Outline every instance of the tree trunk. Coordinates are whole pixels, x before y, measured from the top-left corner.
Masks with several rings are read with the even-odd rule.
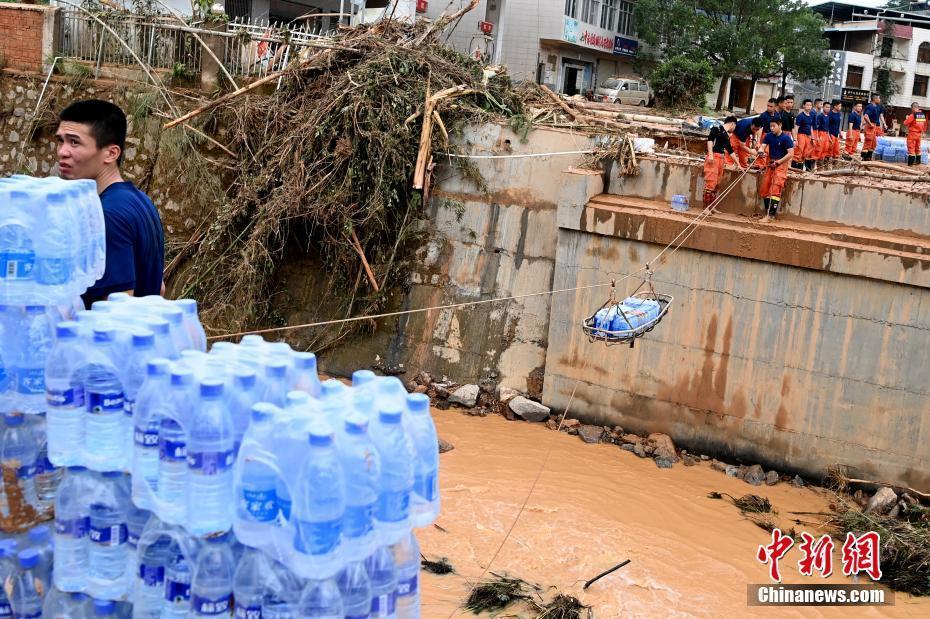
[[[724,97],[729,79],[729,75],[724,75],[719,79],[721,79],[715,110],[719,111],[723,108],[724,102]]]
[[[786,88],[788,71],[787,70],[783,70],[782,74],[781,85],[781,93],[780,93],[783,97],[786,93]]]

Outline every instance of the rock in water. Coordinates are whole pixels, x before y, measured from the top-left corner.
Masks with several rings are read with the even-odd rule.
[[[761,485],[766,478],[766,474],[760,465],[757,464],[750,467],[746,472],[744,479],[745,482],[755,486]]]
[[[871,513],[886,514],[897,502],[898,498],[895,492],[891,488],[883,487],[876,492],[869,501],[865,509],[865,513]]]
[[[766,485],[771,486],[777,484],[779,480],[779,474],[773,470],[766,473],[765,481]]]
[[[726,476],[731,477],[739,477],[739,468],[735,466],[731,465],[727,465],[724,470]]]
[[[791,482],[790,482],[792,486],[799,487],[804,487],[806,484],[802,478],[798,475],[797,474]]]
[[[670,459],[674,462],[678,460],[675,446],[672,440],[668,435],[661,433],[653,433],[647,436],[647,441],[655,445],[654,454],[659,457],[664,457]]]
[[[712,460],[711,465],[711,469],[717,471],[721,472],[725,472],[728,467],[728,465],[724,463],[717,460]]]
[[[446,441],[440,437],[438,440],[438,449],[440,454],[448,452],[454,449],[454,445],[447,441]]]
[[[642,443],[638,443],[633,446],[633,452],[638,456],[642,458],[646,458],[646,453]]]
[[[469,385],[464,385],[455,390],[449,397],[449,403],[457,404],[470,409],[476,405],[480,389],[478,385],[468,384]]]
[[[518,396],[509,399],[509,408],[515,414],[528,421],[539,422],[547,420],[550,414],[550,409],[542,404],[533,401],[523,396]]]
[[[503,403],[507,403],[514,398],[522,395],[518,390],[509,387],[503,386],[499,386],[497,396],[499,401]]]
[[[596,444],[600,442],[603,432],[603,428],[599,426],[589,425],[584,425],[579,428],[578,433],[579,435],[585,443]]]
[[[674,460],[665,456],[659,456],[654,459],[657,468],[664,468],[668,469],[673,468]]]

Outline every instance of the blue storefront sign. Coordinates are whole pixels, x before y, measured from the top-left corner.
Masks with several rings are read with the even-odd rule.
[[[618,36],[616,36],[614,42],[614,47],[613,54],[615,55],[626,56],[633,57],[638,47],[638,41]]]

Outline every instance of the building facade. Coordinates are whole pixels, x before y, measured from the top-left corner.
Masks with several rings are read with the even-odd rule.
[[[449,37],[450,43],[460,51],[482,57],[493,63],[504,64],[515,81],[533,81],[545,84],[557,92],[568,94],[581,94],[594,89],[597,84],[612,76],[634,74],[632,60],[640,44],[636,37],[633,11],[635,3],[628,0],[481,0],[478,6],[464,17]],[[468,0],[427,0],[426,15],[433,19],[468,4]]]

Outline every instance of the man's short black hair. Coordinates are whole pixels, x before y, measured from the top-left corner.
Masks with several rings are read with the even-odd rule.
[[[780,96],[775,99],[775,103],[779,105],[784,101],[784,97],[782,96]]]
[[[725,118],[723,122],[725,123],[723,124],[732,123],[737,123],[737,119],[735,115],[730,115]]]
[[[768,101],[768,103],[773,104],[777,104],[778,102],[779,101],[775,98],[770,98]]]
[[[764,127],[765,123],[761,117],[757,116],[752,119],[751,125],[758,127]]]
[[[794,101],[795,98],[793,94],[789,93],[783,96],[783,100],[789,100]]]
[[[806,99],[802,102],[802,106],[807,104],[808,103],[812,103],[814,102],[810,99]]]
[[[819,98],[816,98],[814,101],[815,105],[817,103],[823,102],[823,99]]]
[[[98,149],[113,145],[119,146],[121,152],[117,162],[117,166],[122,163],[127,131],[127,117],[120,107],[108,101],[90,99],[75,102],[64,109],[59,116],[59,120],[87,125],[90,133],[96,143]]]
[[[780,126],[783,124],[782,119],[778,117],[772,119],[768,122],[777,124]]]

